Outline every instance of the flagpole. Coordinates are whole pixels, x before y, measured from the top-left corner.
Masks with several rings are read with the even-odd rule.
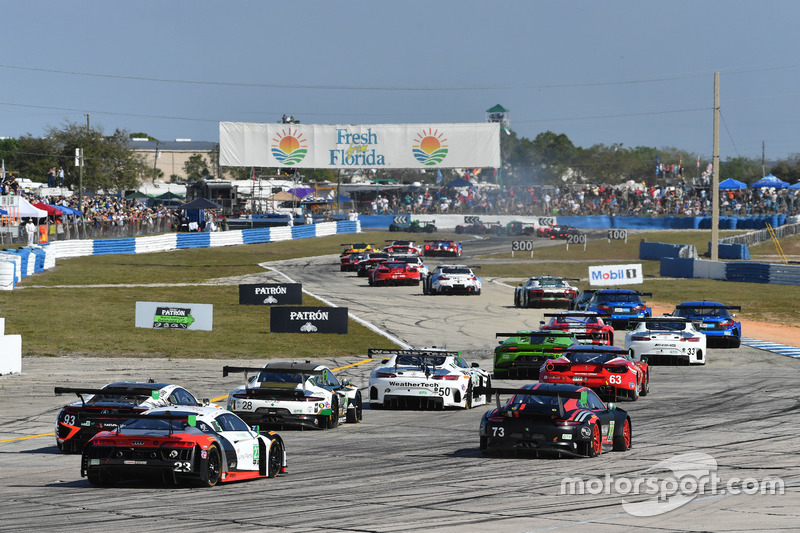
[[[712,261],[718,261],[719,229],[719,122],[720,107],[719,98],[719,74],[717,71],[714,76],[714,103],[713,126],[713,155],[712,188],[711,192],[712,196],[712,215],[711,242],[710,257]]]

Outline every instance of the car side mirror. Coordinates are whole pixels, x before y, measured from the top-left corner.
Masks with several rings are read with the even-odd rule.
[[[381,362],[381,364],[387,364],[389,361],[389,359],[383,359]]]
[[[610,401],[607,405],[607,411],[612,411],[616,409],[617,407],[615,403],[611,402]]]
[[[734,318],[738,315],[735,314],[731,314],[731,317]]]
[[[341,381],[341,385],[344,386],[349,386],[351,383],[349,379],[345,379]]]
[[[472,368],[478,368],[480,367],[478,363],[477,362],[473,362],[471,365]]]
[[[210,404],[211,403],[209,398],[205,398],[201,400],[201,405],[204,406],[209,406]]]

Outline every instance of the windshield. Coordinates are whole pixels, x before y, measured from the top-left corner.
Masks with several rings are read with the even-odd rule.
[[[152,398],[151,394],[135,393],[128,393],[124,394],[96,394],[88,401],[85,403],[123,403],[133,405],[139,405]]]
[[[552,318],[550,324],[564,324],[581,326],[588,325],[599,325],[600,321],[597,316],[577,317],[570,317],[558,316]]]
[[[196,426],[190,426],[186,418],[180,419],[158,419],[146,416],[129,420],[122,425],[121,429],[128,429],[158,431],[169,432],[171,427],[172,431],[192,433],[211,432],[211,428],[203,422],[198,421]],[[174,413],[180,417],[180,413]],[[183,414],[184,417],[188,415]]]
[[[653,331],[682,331],[686,329],[686,322],[668,321],[658,321],[654,322],[646,322],[646,329]]]
[[[698,308],[682,307],[678,307],[675,314],[677,316],[691,318],[717,317],[724,318],[730,318],[730,313],[725,307],[702,307]]]
[[[508,404],[511,409],[534,410],[543,410],[550,411],[554,408],[558,407],[558,396],[546,396],[523,394],[517,394],[512,397]],[[562,399],[563,403],[567,399]]]
[[[446,274],[451,274],[470,275],[472,274],[471,270],[466,268],[445,268],[441,271]]]
[[[302,373],[290,372],[275,372],[266,371],[258,373],[257,382],[283,383],[294,383],[298,384],[303,382]]]
[[[505,342],[515,344],[518,342],[531,344],[532,345],[555,344],[557,341],[555,336],[546,334],[534,334],[530,335],[520,334],[519,337],[519,341],[513,340],[513,338]]]
[[[601,303],[617,302],[626,303],[633,303],[637,304],[641,303],[641,299],[638,294],[620,293],[615,294],[601,294],[597,295],[598,301]]]
[[[406,267],[407,266],[405,262],[393,262],[391,263],[387,262],[383,264],[383,266],[390,269],[402,269]]]
[[[445,356],[429,355],[399,355],[396,360],[396,365],[417,366],[442,366],[445,362],[446,358]]]
[[[580,352],[573,352],[566,355],[569,360],[574,363],[588,363],[603,364],[613,359],[624,356],[624,353],[614,354],[616,353],[602,353]]]

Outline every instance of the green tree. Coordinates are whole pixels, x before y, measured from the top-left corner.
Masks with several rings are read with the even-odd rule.
[[[195,181],[210,175],[209,166],[205,158],[200,154],[193,154],[184,164],[184,170],[187,180]]]

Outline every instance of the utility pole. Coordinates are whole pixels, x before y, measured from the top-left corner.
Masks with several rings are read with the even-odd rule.
[[[87,134],[90,130],[90,114],[88,113],[85,114],[86,118],[86,120]]]
[[[82,148],[75,148],[75,165],[79,167],[79,182],[78,187],[79,205],[79,209],[81,212],[81,216],[83,216],[82,201],[82,190],[83,168],[84,165],[83,150]]]
[[[719,237],[719,135],[719,114],[720,110],[719,93],[719,72],[714,73],[714,98],[713,131],[712,188],[711,192],[712,196],[712,224],[710,257],[712,261],[718,261],[719,257],[718,253]]]
[[[765,141],[762,140],[762,178],[765,177]]]

